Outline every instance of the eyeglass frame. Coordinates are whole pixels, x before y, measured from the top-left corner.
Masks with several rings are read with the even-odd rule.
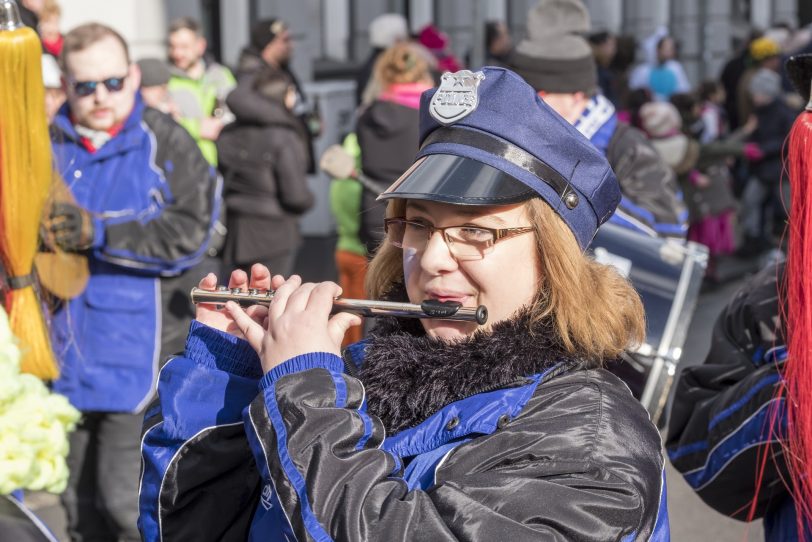
[[[107,91],[111,93],[116,93],[123,90],[125,82],[129,75],[128,73],[127,75],[110,77],[99,81],[78,81],[71,78],[70,82],[74,92],[77,96],[82,98],[90,96],[96,93],[97,89],[100,84],[104,85]],[[87,85],[90,86],[90,91],[86,93],[83,91],[79,91],[79,86],[83,85]],[[121,80],[119,87],[118,89],[110,82],[114,80]]]
[[[490,228],[485,226],[473,225],[457,225],[453,226],[439,227],[429,224],[406,219],[405,217],[391,217],[384,219],[384,231],[388,234],[390,224],[397,223],[416,226],[427,230],[426,245],[430,240],[435,232],[441,232],[444,241],[448,247],[450,252],[455,259],[460,259],[453,249],[454,241],[450,240],[445,230],[457,228],[473,228],[490,232],[493,237],[492,244],[485,249],[492,248],[497,242],[536,230],[532,226],[508,228]],[[479,259],[484,259],[486,253],[482,252],[480,258],[462,258],[463,261],[475,261]],[[399,245],[390,238],[390,242],[398,248],[402,248],[402,240]]]

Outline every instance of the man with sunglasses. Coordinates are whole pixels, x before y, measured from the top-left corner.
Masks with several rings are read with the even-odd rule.
[[[56,115],[53,125],[53,146],[57,169],[69,186],[76,203],[55,203],[44,226],[48,236],[63,250],[87,255],[91,276],[84,292],[56,310],[53,319],[53,343],[60,359],[61,375],[52,386],[84,414],[82,421],[71,437],[69,458],[70,480],[62,501],[68,516],[68,527],[72,540],[140,540],[136,527],[139,466],[139,438],[144,409],[151,399],[162,354],[170,354],[183,345],[172,345],[171,337],[186,328],[174,306],[186,304],[190,273],[184,273],[201,259],[206,249],[213,221],[219,212],[219,189],[216,178],[191,136],[170,117],[145,106],[138,91],[141,71],[130,61],[126,41],[111,28],[90,22],[67,33],[61,58],[67,102]]]

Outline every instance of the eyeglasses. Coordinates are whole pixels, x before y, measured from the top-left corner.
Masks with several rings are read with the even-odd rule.
[[[118,92],[122,90],[127,76],[120,77],[114,77],[108,78],[102,81],[73,81],[72,83],[74,91],[79,97],[86,97],[95,93],[99,84],[103,84],[109,92]]]
[[[475,226],[464,226],[436,227],[426,223],[408,220],[404,218],[389,218],[384,221],[385,230],[390,242],[396,247],[421,251],[425,249],[434,232],[441,232],[446,243],[453,257],[459,261],[479,260],[492,251],[494,244],[502,240],[533,231],[533,227],[524,227],[497,229]]]

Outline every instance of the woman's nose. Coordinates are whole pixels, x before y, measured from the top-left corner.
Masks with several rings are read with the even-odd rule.
[[[441,231],[435,231],[428,239],[421,258],[421,266],[428,272],[434,274],[441,272],[457,270],[458,264],[451,252],[451,248],[447,243]]]

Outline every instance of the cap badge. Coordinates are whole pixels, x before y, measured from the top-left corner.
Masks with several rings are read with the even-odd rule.
[[[447,72],[442,75],[440,84],[430,103],[429,110],[431,116],[441,124],[447,126],[460,120],[475,110],[478,105],[478,88],[481,81],[485,79],[485,75],[482,71],[474,72],[467,70],[462,70],[454,73]]]

